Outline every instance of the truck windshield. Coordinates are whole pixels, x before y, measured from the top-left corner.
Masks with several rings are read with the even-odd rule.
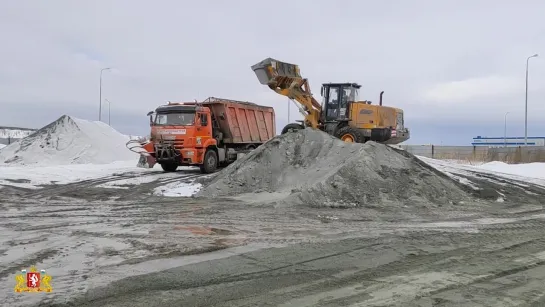
[[[168,113],[166,114],[157,114],[155,120],[155,125],[168,125],[187,126],[194,125],[195,117],[195,113]]]

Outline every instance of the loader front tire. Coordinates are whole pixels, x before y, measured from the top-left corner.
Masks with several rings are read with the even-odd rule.
[[[284,134],[288,132],[296,132],[299,130],[305,129],[304,128],[304,126],[300,124],[295,123],[291,123],[287,125],[282,129],[281,134]]]
[[[350,143],[365,143],[366,139],[362,131],[359,129],[348,126],[346,126],[336,131],[335,136],[345,142]]]
[[[200,167],[201,172],[204,173],[209,174],[215,172],[217,168],[218,164],[218,156],[215,150],[208,150],[205,154],[204,158],[203,163]]]
[[[162,169],[166,172],[175,172],[177,169],[178,165],[174,163],[161,163],[161,165]]]

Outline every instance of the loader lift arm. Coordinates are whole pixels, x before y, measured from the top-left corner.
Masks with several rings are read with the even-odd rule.
[[[323,125],[321,118],[322,107],[315,99],[312,95],[309,84],[307,79],[301,77],[298,65],[282,62],[271,58],[267,58],[251,67],[261,84],[266,85],[279,94],[296,101],[303,106],[305,121],[305,126],[309,126],[316,129],[320,129]]]

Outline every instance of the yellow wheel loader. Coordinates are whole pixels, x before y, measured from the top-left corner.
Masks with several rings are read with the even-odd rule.
[[[290,123],[282,130],[282,134],[295,130],[310,127],[321,130],[346,142],[364,143],[370,140],[385,144],[398,144],[411,138],[409,131],[404,125],[404,115],[401,109],[382,105],[382,96],[384,92],[380,92],[380,100],[378,105],[373,105],[371,101],[359,100],[360,85],[356,83],[324,83],[321,88],[322,104],[318,103],[313,96],[307,79],[301,77],[298,65],[282,62],[271,58],[267,58],[251,67],[261,84],[266,85],[279,94],[286,96],[300,104],[300,110],[305,119],[299,123]]]

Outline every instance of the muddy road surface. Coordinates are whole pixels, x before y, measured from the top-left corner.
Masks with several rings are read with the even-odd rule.
[[[253,199],[222,198],[210,199],[156,196],[152,192],[156,187],[173,182],[190,181],[200,176],[198,172],[187,171],[168,174],[158,173],[124,173],[105,178],[30,190],[7,185],[0,189],[0,299],[7,306],[382,306],[545,306],[545,189],[538,185],[490,175],[464,172],[456,175],[469,181],[478,188],[474,202],[456,206],[421,207],[399,206],[357,208],[315,208],[300,206],[280,206],[261,204],[255,200],[267,198],[264,192]],[[33,265],[52,276],[53,293],[14,293],[16,273]],[[117,187],[105,186],[119,180]],[[155,180],[145,180],[145,176],[156,176]]]

